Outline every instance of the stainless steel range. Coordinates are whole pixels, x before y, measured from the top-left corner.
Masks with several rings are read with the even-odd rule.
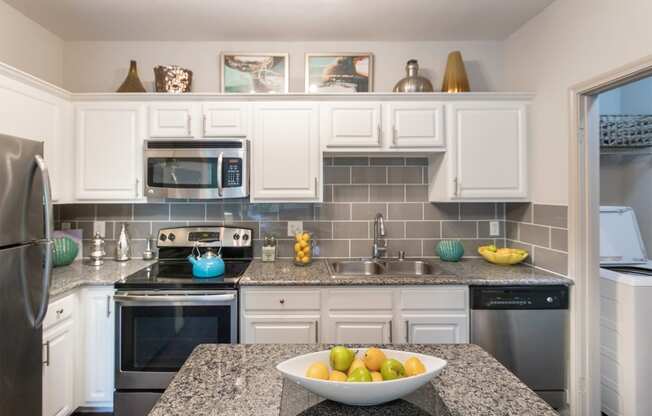
[[[238,280],[250,263],[253,255],[253,233],[251,229],[222,226],[199,226],[163,229],[158,234],[159,261],[115,284],[116,322],[116,360],[114,410],[116,416],[135,416],[146,415],[195,347],[203,343],[238,343]],[[202,252],[208,249],[220,250],[225,263],[225,273],[222,277],[207,279],[195,279],[192,275],[192,265],[186,260],[196,246]]]

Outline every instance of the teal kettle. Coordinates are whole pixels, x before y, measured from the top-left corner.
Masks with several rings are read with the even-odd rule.
[[[215,254],[209,247],[203,255],[199,255],[199,252],[197,248],[197,256],[194,255],[195,249],[193,253],[187,257],[192,266],[192,273],[195,278],[214,278],[223,275],[225,271],[225,263],[219,254]]]

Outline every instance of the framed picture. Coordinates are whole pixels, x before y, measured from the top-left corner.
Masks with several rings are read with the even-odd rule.
[[[289,81],[289,55],[285,53],[221,53],[221,93],[287,93]]]
[[[310,53],[306,55],[305,70],[305,78],[306,82],[305,89],[306,93],[314,93],[339,92],[343,93],[362,92],[373,92],[373,55],[369,53]]]

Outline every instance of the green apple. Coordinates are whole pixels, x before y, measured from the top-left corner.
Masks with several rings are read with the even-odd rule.
[[[347,378],[347,382],[372,382],[372,378],[371,374],[368,369],[367,369],[363,367],[359,367],[354,370]]]
[[[347,371],[351,365],[355,357],[355,353],[351,350],[343,346],[336,346],[331,349],[330,354],[330,361],[331,367],[335,370],[343,372]]]
[[[402,364],[398,360],[394,359],[387,359],[382,363],[380,371],[384,381],[385,380],[393,380],[399,378],[405,377],[405,370]]]

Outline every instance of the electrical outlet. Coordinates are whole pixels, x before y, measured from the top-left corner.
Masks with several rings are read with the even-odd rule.
[[[69,222],[62,222],[61,225],[61,229],[64,230],[70,230],[71,228],[71,223]]]
[[[288,221],[287,233],[289,237],[293,237],[298,233],[302,232],[303,230],[303,222],[301,221]]]
[[[97,233],[99,233],[102,237],[106,238],[106,222],[104,221],[95,221],[93,224],[93,235]],[[92,236],[88,237],[85,236],[85,238],[91,238]]]
[[[489,224],[489,235],[493,237],[499,236],[500,234],[500,222],[498,221],[490,221]]]

